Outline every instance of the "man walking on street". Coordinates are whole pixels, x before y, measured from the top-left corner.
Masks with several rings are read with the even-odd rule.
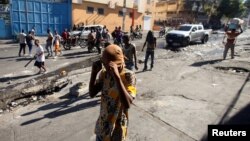
[[[124,58],[123,53],[120,47],[112,44],[105,48],[102,55],[101,61],[96,61],[98,62],[93,63],[90,81],[89,86],[89,93],[91,97],[96,96],[98,92],[102,91],[101,97],[100,114],[98,119],[96,123],[95,131],[96,135],[96,141],[125,141],[127,135],[128,119],[128,110],[130,107],[132,102],[136,95],[136,90],[135,83],[136,85],[136,80],[134,72],[129,70],[124,67]],[[98,79],[96,80],[97,75],[98,75]],[[104,69],[102,66],[103,63]]]
[[[94,33],[94,29],[91,29],[90,33],[88,35],[88,52],[91,53],[93,52],[93,49],[95,45],[95,39],[96,41],[95,37],[96,39],[95,35],[97,34]]]
[[[134,44],[130,43],[129,37],[128,35],[124,35],[123,38],[124,45],[123,50],[125,57],[125,67],[130,70],[134,70],[133,69],[134,66],[136,70],[138,70],[137,63],[136,47]]]
[[[26,40],[29,50],[29,56],[32,57],[32,53],[33,41],[35,39],[33,33],[32,35],[32,31],[29,31],[28,35],[26,36]]]
[[[99,29],[98,27],[96,34],[96,38],[95,45],[98,51],[98,54],[101,54],[101,47],[100,49],[102,38],[103,40],[102,36],[100,27]]]
[[[143,71],[146,71],[147,69],[147,62],[150,55],[151,57],[151,66],[150,70],[152,70],[154,63],[154,51],[156,47],[156,38],[154,36],[152,31],[149,31],[147,35],[146,40],[143,46],[142,51],[143,51],[146,44],[147,44],[147,48],[145,58],[144,64],[144,68]]]
[[[23,28],[21,32],[19,35],[19,40],[20,46],[19,53],[19,57],[21,57],[21,53],[23,50],[23,55],[25,55],[26,41],[26,33],[25,35]]]
[[[223,44],[225,44],[225,48],[224,51],[223,56],[223,60],[225,60],[227,55],[227,53],[230,47],[231,51],[231,59],[234,59],[234,49],[236,41],[237,36],[241,34],[243,31],[240,25],[239,24],[240,32],[236,31],[236,29],[231,29],[231,31],[226,31],[226,34],[223,39]],[[225,43],[224,40],[227,35],[227,42]]]
[[[47,32],[48,33],[46,43],[46,47],[45,47],[48,53],[47,57],[52,56],[53,56],[52,48],[52,44],[53,36],[51,32],[50,33],[50,29],[48,29]]]

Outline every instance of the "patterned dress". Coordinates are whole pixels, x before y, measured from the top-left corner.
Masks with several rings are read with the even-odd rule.
[[[126,137],[127,133],[128,119],[128,109],[124,108],[124,106],[121,102],[118,89],[114,79],[104,70],[103,69],[100,73],[98,81],[103,83],[103,86],[101,98],[101,102],[100,115],[98,119],[96,124],[95,131],[96,135],[100,137],[103,141],[124,141]],[[120,74],[123,83],[126,89],[130,95],[134,98],[135,98],[136,94],[136,87],[135,89],[136,82],[135,73],[127,69],[124,69]]]

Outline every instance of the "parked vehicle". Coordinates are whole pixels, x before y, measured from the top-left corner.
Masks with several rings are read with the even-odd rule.
[[[166,36],[165,38],[168,45],[172,46],[173,45],[178,45],[185,46],[189,45],[190,42],[201,41],[202,43],[206,43],[209,39],[211,32],[211,30],[204,30],[204,29],[203,25],[197,24],[182,24],[184,25],[180,25],[176,30],[169,31]]]
[[[81,40],[85,40],[87,43],[88,36],[91,31],[91,29],[95,29],[96,30],[101,28],[102,30],[104,26],[105,25],[87,25],[82,27],[81,27],[76,31],[72,31],[71,34],[74,35],[79,35]],[[108,40],[112,39],[111,38],[111,36],[109,32],[108,34]]]
[[[166,28],[162,27],[161,26],[159,33],[159,38],[165,37],[168,32],[172,30],[174,29],[170,27],[164,27]]]

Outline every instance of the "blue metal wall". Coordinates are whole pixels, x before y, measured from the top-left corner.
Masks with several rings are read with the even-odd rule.
[[[30,31],[33,27],[35,29],[36,35],[47,35],[47,31],[48,27],[52,31],[56,30],[60,33],[62,32],[64,28],[70,28],[71,26],[71,9],[72,5],[71,0],[12,0],[11,16],[12,18],[12,34],[15,35],[19,33],[23,28],[25,32],[26,32]]]
[[[0,39],[6,38],[10,38],[11,36],[11,32],[10,13],[9,9],[10,5],[8,4],[0,4],[0,32],[1,30],[0,35]]]

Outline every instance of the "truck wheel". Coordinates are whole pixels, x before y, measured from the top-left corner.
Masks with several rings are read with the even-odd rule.
[[[207,43],[208,39],[208,35],[205,35],[202,40],[203,45],[204,44]]]
[[[190,42],[190,38],[188,36],[186,39],[185,37],[182,43],[182,46],[186,47],[187,46],[188,46]]]

